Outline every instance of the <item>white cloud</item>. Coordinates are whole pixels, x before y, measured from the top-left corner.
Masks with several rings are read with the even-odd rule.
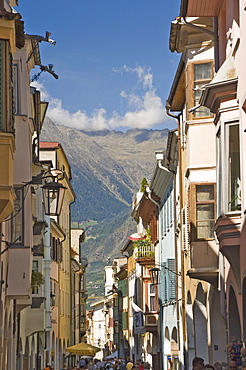
[[[120,74],[129,73],[137,76],[137,82],[130,92],[122,91],[119,95],[121,99],[123,99],[127,107],[127,112],[122,115],[115,111],[110,118],[107,117],[107,111],[103,108],[97,109],[89,116],[86,111],[82,110],[72,113],[62,107],[62,101],[51,97],[42,84],[36,81],[32,85],[36,87],[41,91],[41,95],[43,100],[49,101],[49,106],[47,116],[54,121],[69,127],[85,130],[92,130],[115,129],[122,127],[129,128],[150,128],[166,122],[167,118],[161,98],[157,95],[156,90],[153,86],[153,75],[150,67],[145,67],[139,66],[132,68],[125,65],[121,68],[114,68],[113,71]]]

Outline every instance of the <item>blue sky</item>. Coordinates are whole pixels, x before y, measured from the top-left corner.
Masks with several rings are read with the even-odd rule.
[[[43,92],[43,99],[50,101],[48,116],[53,120],[74,128],[89,130],[103,129],[154,128],[174,128],[176,123],[165,115],[165,102],[168,96],[180,56],[170,52],[168,47],[170,23],[179,13],[180,0],[169,1],[165,0],[77,0],[73,1],[57,0],[19,0],[19,6],[15,7],[25,22],[25,33],[44,36],[46,31],[52,32],[51,38],[57,41],[55,46],[45,42],[40,43],[41,57],[43,65],[53,64],[55,72],[59,75],[58,81],[46,72],[42,73],[35,85]],[[38,71],[33,70],[31,77]]]

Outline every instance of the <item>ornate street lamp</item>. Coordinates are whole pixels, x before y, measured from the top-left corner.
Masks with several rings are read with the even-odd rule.
[[[56,296],[51,290],[50,295],[50,304],[51,306],[55,306],[56,304]]]
[[[22,186],[14,190],[16,191],[21,189],[31,184],[42,185],[42,180],[51,179],[51,181],[47,182],[41,187],[42,189],[43,198],[45,214],[52,216],[58,216],[60,215],[63,203],[66,187],[59,183],[58,181],[64,179],[64,173],[62,170],[52,169],[50,174],[45,174],[41,173],[37,175],[32,177],[32,180],[26,183]]]
[[[153,268],[152,268],[148,271],[150,271],[150,274],[151,284],[156,285],[158,285],[159,284],[160,270],[159,268],[155,267]]]
[[[45,214],[48,215],[52,216],[56,216],[60,215],[62,207],[64,197],[66,188],[61,184],[53,180],[53,181],[49,182],[42,186],[43,197]]]

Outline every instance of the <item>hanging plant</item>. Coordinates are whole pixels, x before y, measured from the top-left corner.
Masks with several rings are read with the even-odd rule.
[[[34,288],[41,286],[43,283],[44,285],[45,279],[42,273],[37,271],[32,271],[31,282],[31,287]]]

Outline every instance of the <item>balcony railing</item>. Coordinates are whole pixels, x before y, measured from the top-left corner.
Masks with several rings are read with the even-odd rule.
[[[137,245],[136,256],[135,254],[137,262],[143,265],[150,265],[154,264],[155,256],[155,248],[153,244],[149,241],[143,240],[139,241],[138,241]]]

